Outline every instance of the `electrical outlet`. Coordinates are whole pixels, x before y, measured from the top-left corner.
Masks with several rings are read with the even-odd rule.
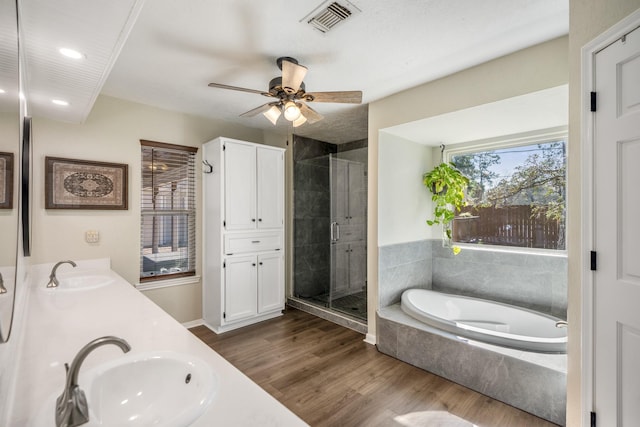
[[[90,230],[85,232],[85,239],[87,243],[98,243],[99,241],[99,231],[97,230]]]

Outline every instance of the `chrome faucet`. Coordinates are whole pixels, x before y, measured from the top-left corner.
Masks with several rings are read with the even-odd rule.
[[[568,327],[568,323],[567,321],[559,320],[558,322],[557,320],[555,324],[556,328],[564,328]]]
[[[77,381],[80,368],[84,360],[90,352],[103,345],[110,344],[117,345],[125,354],[131,349],[130,345],[123,339],[112,336],[106,336],[93,340],[86,345],[77,353],[70,366],[65,362],[65,368],[67,374],[65,388],[62,394],[57,398],[55,415],[57,427],[75,427],[89,422],[89,411],[88,406],[84,392],[78,386]]]
[[[48,288],[54,288],[58,286],[59,282],[56,276],[56,272],[59,266],[66,263],[71,264],[74,268],[77,267],[76,263],[70,260],[65,260],[67,261],[61,261],[55,264],[53,268],[49,277],[49,281],[47,285],[45,286]]]
[[[7,290],[4,285],[4,282],[2,274],[0,272],[0,294],[8,293],[7,292]]]

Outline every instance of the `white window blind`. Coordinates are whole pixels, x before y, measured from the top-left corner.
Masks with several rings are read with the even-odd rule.
[[[140,278],[141,282],[191,275],[195,275],[195,223],[196,211],[195,188],[195,156],[198,148],[141,140],[142,168],[141,212],[141,241]]]

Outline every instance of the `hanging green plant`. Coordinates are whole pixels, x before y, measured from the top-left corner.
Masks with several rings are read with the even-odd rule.
[[[452,237],[451,222],[455,217],[455,213],[459,211],[462,207],[466,206],[465,195],[465,191],[469,184],[469,179],[460,172],[456,167],[454,163],[448,163],[442,162],[442,163],[423,175],[423,184],[431,191],[434,204],[434,211],[433,218],[426,221],[428,225],[432,226],[436,224],[441,224],[444,228],[446,237],[450,241]],[[454,253],[460,252],[458,247],[457,252],[454,247]]]

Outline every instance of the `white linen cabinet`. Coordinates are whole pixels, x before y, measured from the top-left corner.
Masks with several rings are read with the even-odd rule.
[[[203,231],[204,235],[203,274],[203,318],[206,325],[217,333],[223,332],[281,315],[284,305],[284,149],[221,137],[203,144]]]

